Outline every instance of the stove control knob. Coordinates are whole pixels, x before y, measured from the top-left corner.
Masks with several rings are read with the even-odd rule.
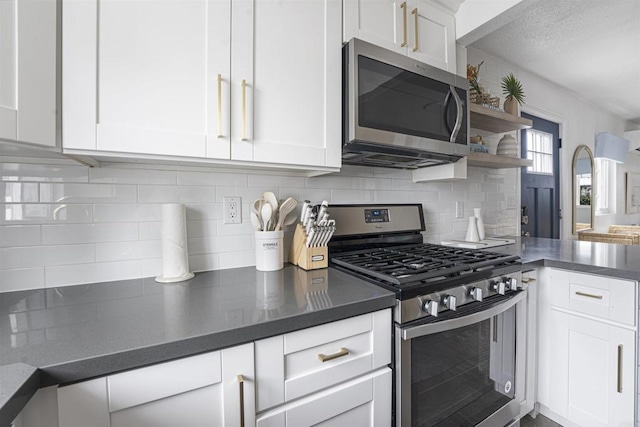
[[[437,301],[432,300],[428,300],[423,304],[423,309],[426,313],[436,317],[438,316],[438,312],[439,304]]]
[[[473,300],[480,302],[483,300],[483,291],[482,289],[477,287],[473,287],[470,291],[470,296],[471,296]]]
[[[507,277],[506,282],[510,290],[515,291],[517,291],[519,288],[519,284],[517,279],[515,278],[508,278]]]
[[[505,295],[506,289],[506,283],[501,280],[497,282],[493,282],[491,285],[491,289],[495,292],[501,295]]]
[[[453,311],[456,311],[457,307],[456,302],[457,301],[455,296],[447,295],[442,300],[442,301],[447,308]]]

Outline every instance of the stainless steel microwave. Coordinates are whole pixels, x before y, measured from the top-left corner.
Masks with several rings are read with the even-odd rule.
[[[469,128],[468,95],[468,81],[464,78],[397,53],[357,39],[353,39],[343,46],[343,163],[407,169],[412,169],[454,162],[469,154],[468,140]]]

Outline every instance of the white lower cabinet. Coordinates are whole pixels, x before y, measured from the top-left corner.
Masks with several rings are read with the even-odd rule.
[[[188,426],[239,426],[243,416],[245,425],[253,425],[255,421],[255,382],[253,356],[253,343],[113,375],[58,388],[59,427],[154,427],[183,425]]]
[[[541,405],[541,412],[564,425],[595,426],[634,426],[636,389],[636,282],[554,269],[545,269],[540,286],[538,366],[538,400]],[[623,319],[616,323],[610,319]]]
[[[85,427],[254,426],[305,426],[316,425],[339,426],[352,424],[362,426],[389,426],[391,421],[392,370],[388,368],[391,362],[391,309],[386,309],[222,350],[129,371],[58,388],[58,413],[59,427]]]

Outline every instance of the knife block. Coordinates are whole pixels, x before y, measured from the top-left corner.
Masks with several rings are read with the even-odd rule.
[[[306,235],[305,230],[302,224],[297,224],[289,254],[289,262],[306,270],[310,270],[328,267],[328,250],[326,246],[322,247],[306,247]]]

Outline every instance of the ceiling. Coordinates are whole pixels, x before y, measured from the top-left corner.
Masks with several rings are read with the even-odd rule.
[[[516,17],[512,12],[503,25],[498,15],[491,24],[495,30],[467,45],[511,63],[534,74],[551,81],[575,93],[582,98],[640,126],[640,0],[523,0]]]

